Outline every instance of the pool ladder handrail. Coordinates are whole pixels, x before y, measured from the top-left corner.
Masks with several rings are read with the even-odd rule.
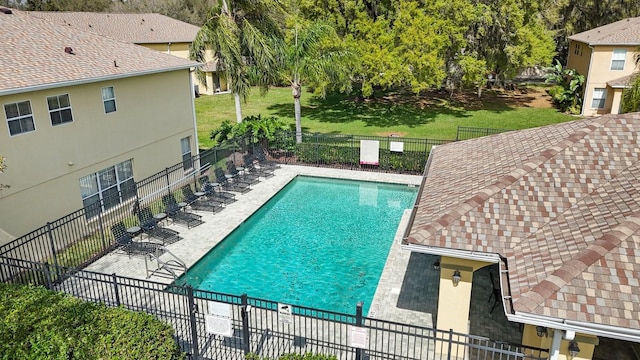
[[[148,280],[152,276],[157,274],[164,270],[168,271],[168,275],[172,276],[175,281],[179,277],[174,270],[182,270],[186,275],[187,269],[186,264],[181,260],[174,254],[164,247],[162,247],[165,254],[168,254],[173,258],[166,261],[160,259],[159,257],[152,253],[148,253],[148,258],[145,255],[145,268]],[[148,259],[151,261],[155,260],[158,264],[158,266],[155,270],[149,271]]]

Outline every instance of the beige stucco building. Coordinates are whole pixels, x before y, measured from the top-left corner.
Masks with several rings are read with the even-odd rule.
[[[136,14],[114,13],[66,12],[29,12],[30,15],[48,20],[57,22],[70,27],[91,32],[111,38],[143,46],[156,51],[165,53],[185,59],[189,59],[189,49],[200,28],[194,25],[174,19],[170,17],[155,13]],[[201,82],[199,78],[193,74],[193,80],[198,92],[202,94],[213,94],[227,91],[228,87],[226,78],[223,72],[218,71],[213,52],[209,50],[205,52],[206,65],[200,68],[206,79],[206,83]]]
[[[437,329],[469,333],[469,306],[474,289],[473,280],[481,268],[493,267],[493,292],[508,320],[522,325],[522,344],[548,350],[550,360],[594,360],[594,352],[602,339],[619,344],[640,343],[640,216],[640,113],[608,115],[437,146],[430,153],[418,199],[403,242],[405,250],[439,256],[440,279],[438,292]]]
[[[103,200],[103,210],[118,206],[126,206],[132,195],[131,185],[135,179],[142,179],[182,161],[184,155],[198,152],[191,70],[197,63],[150,50],[146,48],[34,17],[24,12],[4,9],[0,14],[0,26],[3,30],[3,40],[0,46],[0,63],[4,66],[0,76],[0,117],[6,125],[0,133],[0,154],[6,158],[6,171],[0,175],[0,183],[11,186],[0,193],[0,244],[92,203]]]
[[[588,116],[611,113],[615,114],[619,113],[622,93],[623,89],[628,86],[631,76],[636,70],[634,59],[640,45],[640,16],[623,20],[583,32],[569,37],[570,44],[567,68],[576,69],[578,73],[585,76],[584,99],[582,110],[582,115]]]

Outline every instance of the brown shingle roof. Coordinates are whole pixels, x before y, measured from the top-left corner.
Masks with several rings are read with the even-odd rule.
[[[199,30],[199,27],[160,14],[152,13],[138,14],[74,12],[28,12],[33,16],[60,23],[70,27],[92,32],[112,38],[127,42],[138,44],[167,43],[177,43],[181,42],[190,43],[194,40]]]
[[[112,39],[30,16],[26,13],[14,10],[12,14],[0,14],[0,27],[3,33],[3,39],[0,45],[0,63],[2,67],[0,74],[0,95],[28,91],[44,87],[94,81],[188,68],[199,65],[197,63],[154,51],[140,46]],[[65,52],[66,46],[73,50],[73,55]]]
[[[497,253],[507,258],[513,307],[517,312],[632,329],[640,328],[640,321],[635,314],[640,312],[640,128],[640,113],[621,115],[610,115],[439,146],[434,150],[413,223],[405,243],[486,253]]]
[[[630,85],[635,79],[637,75],[639,74],[635,73],[630,75],[611,80],[607,82],[607,85],[613,88],[626,88],[630,87]]]
[[[592,45],[640,45],[640,17],[635,17],[622,20],[570,36],[569,39],[578,41]]]

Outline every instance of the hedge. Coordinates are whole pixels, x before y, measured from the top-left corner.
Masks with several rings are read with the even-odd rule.
[[[145,313],[134,312],[121,308],[109,308],[102,304],[85,302],[63,293],[49,291],[41,287],[15,285],[0,283],[0,359],[184,359],[184,355],[173,336],[174,332],[172,327]]]

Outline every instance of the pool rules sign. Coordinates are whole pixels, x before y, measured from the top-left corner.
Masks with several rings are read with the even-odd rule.
[[[231,304],[210,301],[208,305],[208,312],[210,313],[205,315],[205,329],[207,333],[228,337],[232,337],[232,328],[231,321],[232,309]]]
[[[286,324],[290,324],[293,322],[291,306],[286,304],[278,303],[278,318],[280,323]]]

